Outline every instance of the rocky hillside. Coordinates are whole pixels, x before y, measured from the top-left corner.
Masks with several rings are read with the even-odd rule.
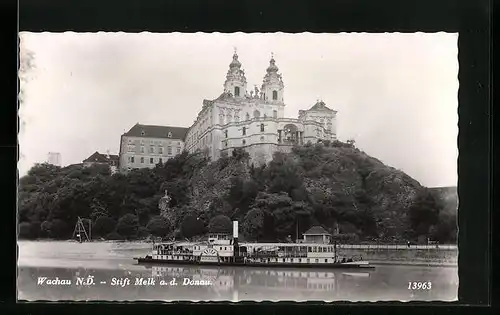
[[[287,234],[296,238],[296,224],[301,233],[313,224],[320,224],[333,232],[340,224],[340,233],[353,241],[364,239],[375,239],[389,241],[415,238],[420,234],[430,234],[435,233],[440,206],[418,182],[406,174],[387,165],[348,144],[336,142],[294,148],[290,154],[277,153],[272,162],[265,166],[253,166],[244,153],[236,153],[237,157],[230,157],[208,164],[196,171],[190,181],[190,201],[188,206],[196,210],[198,216],[211,217],[221,214],[240,221],[244,230],[252,230],[249,226],[249,213],[264,213],[272,217],[271,229],[277,229],[279,224],[291,227],[282,236],[269,231],[267,237],[264,232],[253,237],[273,238],[282,238]],[[265,229],[264,219],[251,223],[257,225],[254,230]],[[273,199],[284,203],[279,207],[273,210]],[[288,200],[282,200],[282,193],[286,194]],[[423,208],[421,216],[417,213]],[[300,216],[296,213],[307,213]]]

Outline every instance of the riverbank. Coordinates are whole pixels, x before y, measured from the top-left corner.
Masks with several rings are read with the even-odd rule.
[[[418,247],[412,246],[411,247],[396,245],[338,245],[338,257],[361,257],[366,260],[375,265],[397,265],[420,266],[456,267],[458,264],[458,247],[450,245],[441,245],[437,248],[434,246]],[[145,255],[151,248],[151,243],[145,240],[139,241],[101,241],[85,242],[78,245],[72,244],[76,241],[53,241],[48,240],[28,241],[19,240],[20,243],[25,243],[30,247],[36,244],[38,248],[44,248],[56,243],[60,243],[59,249],[69,255],[76,256],[84,254],[90,257],[105,259],[109,253],[116,253],[122,257],[132,257]],[[106,251],[101,254],[95,252],[95,248],[102,248]]]

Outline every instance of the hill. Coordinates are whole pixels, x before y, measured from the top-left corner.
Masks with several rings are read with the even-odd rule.
[[[147,237],[149,235],[182,238],[196,238],[210,230],[230,230],[231,220],[240,220],[241,235],[248,240],[281,240],[294,239],[313,225],[320,224],[333,233],[339,231],[337,237],[345,241],[359,242],[373,240],[390,242],[429,237],[444,242],[454,242],[456,231],[456,212],[450,211],[449,203],[404,173],[386,165],[349,144],[337,142],[293,147],[290,153],[276,153],[272,161],[266,165],[254,166],[242,149],[211,163],[203,152],[193,154],[183,153],[152,169],[134,170],[126,174],[111,174],[107,167],[98,165],[86,168],[78,165],[62,168],[44,164],[36,165],[20,180],[19,195],[19,218],[20,238],[70,238],[78,216],[92,219],[93,235],[110,239]]]

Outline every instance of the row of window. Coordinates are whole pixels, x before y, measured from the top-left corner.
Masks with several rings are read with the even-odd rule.
[[[201,130],[195,131],[194,132],[189,138],[189,142],[192,143],[194,140],[199,139],[200,135],[208,128],[202,127]]]
[[[147,143],[151,145],[155,145],[162,146],[166,143],[167,144],[175,144],[179,146],[181,144],[180,141],[174,141],[170,140],[166,141],[154,140],[142,140],[141,138],[140,143],[140,145],[144,145]],[[129,145],[133,145],[135,141],[132,139],[128,139],[128,143]]]
[[[316,129],[317,136],[320,137],[322,136],[322,130],[320,129]],[[243,127],[242,130],[242,134],[244,137],[247,133],[247,127]],[[260,124],[260,132],[264,132],[265,130],[265,126],[264,124]],[[225,130],[224,133],[225,138],[228,138],[228,130]],[[281,133],[281,130],[278,130],[279,133]]]
[[[229,124],[228,123],[232,122],[233,117],[231,114],[227,114],[226,117],[224,114],[220,114],[219,117],[219,124],[224,125],[225,123]],[[254,113],[254,117],[256,118],[260,118],[260,112],[257,110],[255,110]],[[273,118],[278,118],[278,115],[276,110],[273,110]],[[234,118],[234,122],[239,122],[239,116],[235,115]],[[245,117],[247,121],[250,120],[250,114],[248,113],[247,112]],[[267,118],[267,116],[265,113],[262,117]],[[226,118],[226,122],[225,120]]]
[[[172,133],[170,132],[168,132],[167,135],[168,138],[172,138]],[[141,136],[145,136],[146,134],[146,133],[143,129],[141,132]]]
[[[282,251],[291,252],[306,252],[304,251],[311,252],[334,252],[334,247],[332,246],[298,246],[296,247],[282,247],[278,248]]]
[[[278,100],[278,92],[275,90],[273,90],[272,93],[272,99],[274,100]],[[236,86],[234,89],[234,95],[236,96],[240,96],[240,87]],[[264,96],[265,98],[265,93]]]
[[[265,130],[265,126],[264,124],[260,124],[260,132],[264,132]],[[242,135],[244,136],[246,135],[247,127],[243,127],[242,130]],[[226,130],[224,131],[225,137],[226,138],[228,138],[228,131]]]
[[[228,141],[223,141],[225,147],[229,146],[228,145]],[[265,139],[265,137],[263,136],[262,137],[261,135],[260,140],[262,143]],[[246,141],[244,138],[242,141],[242,145],[246,145]]]
[[[128,148],[128,152],[135,152],[135,146],[133,145],[129,145]],[[172,148],[173,147],[169,146],[167,148],[167,153],[168,155],[172,155]],[[156,151],[154,146],[150,146],[149,151],[149,153],[153,153],[154,155],[155,151]],[[158,147],[158,154],[163,154],[164,152],[164,148],[162,147]],[[140,148],[140,153],[145,153],[145,148],[146,147],[142,146]],[[181,147],[177,147],[176,150],[177,154],[180,154],[181,152]]]
[[[308,247],[308,252],[333,252],[334,250],[334,248],[332,247],[325,247],[311,246],[313,247]]]
[[[140,163],[143,164],[149,161],[149,164],[154,164],[163,163],[163,159],[161,158],[156,158],[150,157],[149,159],[143,158],[145,157],[140,157]],[[135,157],[133,156],[129,156],[128,158],[128,162],[131,163],[135,163]]]

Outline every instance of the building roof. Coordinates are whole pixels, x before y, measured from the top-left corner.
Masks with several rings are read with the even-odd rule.
[[[304,233],[302,234],[307,235],[331,235],[324,227],[320,226],[314,226],[312,227]]]
[[[326,106],[326,104],[322,101],[317,101],[315,105],[314,105],[308,110],[311,111],[334,111]]]
[[[111,161],[117,161],[119,160],[119,156],[117,155],[109,155],[109,159],[107,154],[102,154],[96,151],[96,152],[91,155],[91,156],[84,160],[82,161],[85,162],[103,163],[107,163]]]
[[[129,131],[124,134],[124,136],[128,136],[148,138],[165,138],[180,139],[184,140],[186,136],[187,132],[189,128],[181,127],[164,126],[150,125],[143,125],[138,123],[132,127]],[[172,135],[169,138],[169,132]]]

